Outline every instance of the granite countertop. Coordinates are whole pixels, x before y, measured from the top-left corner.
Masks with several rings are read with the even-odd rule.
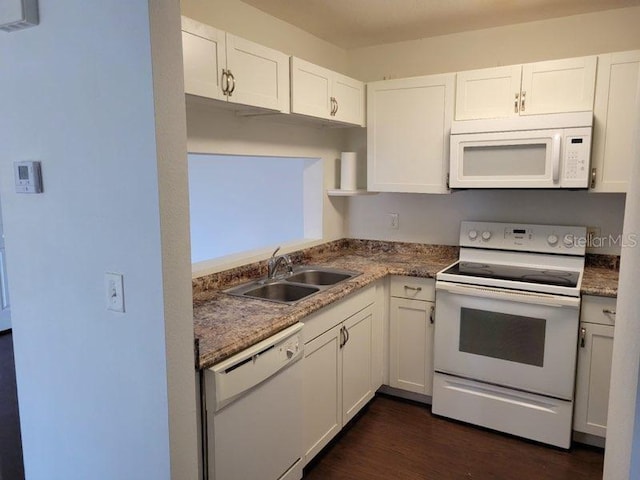
[[[458,259],[459,247],[344,239],[290,254],[295,264],[313,265],[358,271],[362,274],[325,290],[293,305],[289,305],[248,298],[240,298],[224,294],[221,290],[253,279],[266,276],[266,260],[193,280],[194,304],[194,333],[199,342],[199,369],[207,368],[301,320],[306,316],[387,275],[403,275],[433,278],[437,272]],[[616,296],[618,272],[610,267],[616,262],[611,258],[587,263],[583,278],[582,293],[591,295]]]

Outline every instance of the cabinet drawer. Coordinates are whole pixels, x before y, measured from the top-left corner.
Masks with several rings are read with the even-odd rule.
[[[303,336],[305,344],[312,340],[363,309],[375,302],[376,289],[376,285],[372,285],[366,287],[362,290],[347,296],[343,299],[333,304],[327,306],[303,319],[302,322],[304,323]]]
[[[616,309],[616,298],[586,295],[582,297],[581,314],[581,321],[584,322],[606,325],[614,325],[616,317],[615,313]]]
[[[397,297],[429,301],[434,301],[435,297],[435,280],[431,278],[426,278],[403,276],[396,276],[391,278],[390,291],[392,297]]]

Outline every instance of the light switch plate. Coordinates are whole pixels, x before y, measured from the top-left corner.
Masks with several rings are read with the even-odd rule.
[[[116,273],[105,273],[105,289],[107,305],[107,309],[112,311],[124,313],[125,312],[123,290],[123,275]]]

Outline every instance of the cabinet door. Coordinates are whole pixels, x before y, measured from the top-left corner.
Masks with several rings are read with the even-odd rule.
[[[434,193],[447,193],[447,179],[449,159],[449,137],[453,112],[454,74],[447,74],[370,83],[367,87],[367,158],[368,191]]]
[[[433,371],[433,333],[434,303],[430,302],[392,297],[390,303],[390,386],[412,392],[428,395],[432,395]]]
[[[520,115],[531,115],[549,113],[584,111],[589,111],[593,109],[597,56],[584,57],[526,64],[522,67],[521,107]]]
[[[289,57],[283,53],[227,33],[226,37],[227,69],[232,76],[228,101],[241,104],[260,107],[289,113]]]
[[[342,426],[342,383],[341,332],[342,324],[340,324],[305,344],[305,353],[303,361],[303,436],[305,456],[305,463],[315,456],[340,430]]]
[[[363,126],[365,125],[365,97],[364,84],[354,79],[335,73],[332,85],[332,95],[335,99],[336,103],[336,109],[333,118],[338,121]]]
[[[221,84],[222,78],[222,70],[226,64],[225,49],[225,33],[212,27],[197,22],[186,17],[182,17],[182,42],[184,71],[185,93],[213,99],[226,100]]]
[[[578,359],[574,421],[574,430],[598,436],[605,437],[608,408],[614,330],[613,326],[588,323],[580,323],[581,331],[581,338],[584,337],[584,344],[581,343],[578,349]]]
[[[347,338],[342,349],[343,399],[342,415],[344,425],[375,395],[372,386],[372,352],[373,330],[373,318],[374,308],[370,306],[344,321]]]
[[[460,120],[506,117],[519,115],[519,99],[521,80],[521,65],[466,71],[457,73],[456,86],[455,119]]]
[[[634,126],[637,121],[636,105],[640,67],[640,51],[635,51],[614,53],[599,56],[594,110],[594,122],[592,166],[595,171],[595,181],[590,190],[600,192],[627,192],[634,149]]]
[[[327,119],[331,118],[331,96],[332,72],[328,70],[295,57],[291,57],[291,112]]]

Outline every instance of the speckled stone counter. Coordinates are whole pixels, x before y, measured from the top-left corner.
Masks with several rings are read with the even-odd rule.
[[[301,320],[306,316],[387,275],[407,275],[419,277],[434,277],[437,272],[457,259],[458,247],[355,240],[340,240],[306,250],[290,254],[294,264],[316,265],[358,271],[362,274],[301,301],[294,305],[288,305],[248,298],[239,298],[224,294],[220,290],[266,275],[266,261],[195,279],[193,283],[194,295],[194,330],[200,348],[199,368],[207,368]]]
[[[581,289],[582,295],[593,295],[611,297],[617,297],[620,257],[609,255],[595,255],[587,254],[585,263],[585,267]]]
[[[358,271],[362,274],[325,290],[293,305],[282,304],[255,299],[234,297],[220,291],[256,278],[266,277],[266,260],[193,280],[194,308],[194,331],[199,343],[199,368],[207,368],[301,320],[306,316],[387,275],[403,275],[432,278],[435,274],[458,258],[459,247],[343,239],[289,254],[295,265],[314,265]],[[587,257],[582,288],[582,294],[608,296],[616,296],[618,275],[616,257],[596,255]]]

